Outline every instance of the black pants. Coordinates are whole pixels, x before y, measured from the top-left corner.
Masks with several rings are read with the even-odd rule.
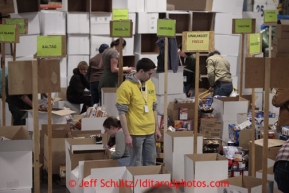
[[[8,103],[8,107],[10,112],[11,112],[13,119],[13,125],[26,125],[26,119],[22,119],[26,112],[21,110],[17,107],[12,104]]]
[[[67,99],[70,103],[77,104],[83,104],[82,111],[81,109],[81,114],[87,111],[87,107],[86,109],[87,105],[89,108],[91,105],[91,97],[89,96],[71,96],[67,95]]]
[[[286,193],[288,193],[289,191],[289,161],[277,161],[274,165],[274,178],[278,186],[278,189],[283,192]]]

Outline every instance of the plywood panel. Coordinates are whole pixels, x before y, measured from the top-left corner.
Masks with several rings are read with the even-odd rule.
[[[246,58],[245,71],[245,88],[264,88],[265,72],[265,58]],[[270,82],[270,87],[281,88],[288,88],[289,76],[288,77],[289,67],[289,58],[266,58],[266,60],[270,60],[271,61]]]
[[[37,64],[37,59],[32,61],[22,61],[8,62],[8,68],[9,72],[8,81],[8,91],[10,95],[25,94],[31,94],[33,89],[32,82],[32,65],[39,65],[38,66],[38,93],[45,93],[60,92],[60,60],[39,60],[39,63]]]

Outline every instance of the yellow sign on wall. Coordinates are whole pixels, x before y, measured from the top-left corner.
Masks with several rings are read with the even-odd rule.
[[[183,32],[183,51],[186,52],[209,52],[214,50],[214,32],[210,31],[195,31],[191,32]]]

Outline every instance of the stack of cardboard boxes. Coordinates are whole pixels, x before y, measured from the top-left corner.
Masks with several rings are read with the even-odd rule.
[[[273,48],[272,57],[273,57],[280,58],[278,57],[284,58],[284,57],[288,58],[289,56],[289,35],[289,21],[287,20],[280,20],[276,28],[275,36],[273,40]]]

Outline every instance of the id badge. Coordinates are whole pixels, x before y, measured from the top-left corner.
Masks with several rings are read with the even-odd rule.
[[[148,106],[146,105],[144,105],[144,109],[145,113],[148,113],[149,111]]]
[[[187,77],[185,76],[183,76],[183,82],[187,82]]]

